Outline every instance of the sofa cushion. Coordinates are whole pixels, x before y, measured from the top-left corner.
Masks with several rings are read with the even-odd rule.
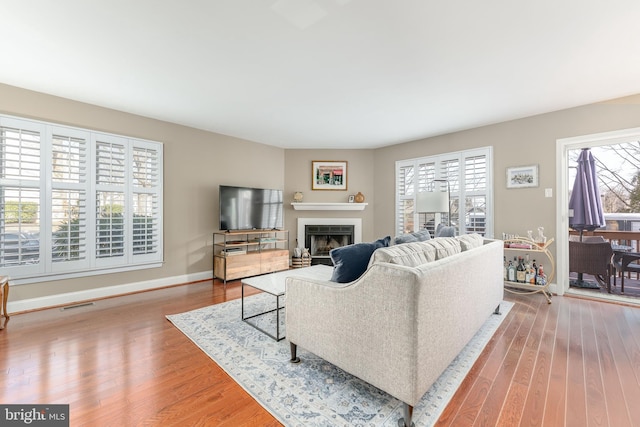
[[[374,252],[369,263],[371,265],[379,262],[383,262],[408,266],[413,267],[436,260],[436,248],[429,244],[432,240],[423,242],[413,242],[391,246],[391,247],[380,249]]]
[[[395,237],[394,242],[395,244],[399,244],[419,241],[423,241],[430,240],[431,238],[429,231],[426,229],[415,232],[403,234]]]
[[[366,271],[370,259],[375,250],[379,248],[388,247],[391,239],[389,235],[370,243],[359,243],[332,249],[329,254],[334,265],[331,281],[342,283],[347,283],[355,280],[359,277]]]
[[[429,243],[433,245],[435,249],[436,255],[436,260],[438,260],[446,257],[452,255],[462,252],[460,241],[454,237],[439,237],[424,243]]]
[[[475,233],[471,234],[466,234],[455,237],[460,242],[461,250],[464,251],[476,248],[482,246],[484,242],[484,238],[480,234]]]

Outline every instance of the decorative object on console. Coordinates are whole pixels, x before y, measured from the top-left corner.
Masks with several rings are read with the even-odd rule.
[[[359,192],[355,195],[355,199],[354,197],[356,203],[362,203],[366,200],[365,199],[364,195],[360,192]]]
[[[349,203],[354,203],[355,199],[355,196],[353,195],[349,195],[348,200]]]
[[[330,281],[341,283],[346,283],[354,281],[366,271],[371,256],[376,249],[389,246],[391,237],[387,236],[370,243],[358,243],[340,247],[331,250],[329,254],[334,266],[334,270]]]
[[[545,245],[547,241],[547,237],[545,236],[544,235],[544,227],[540,226],[539,228],[538,226],[538,236],[533,240],[539,245],[537,246],[541,246],[541,247]]]
[[[416,211],[419,213],[439,213],[446,212],[448,219],[448,225],[451,225],[450,212],[450,186],[448,181],[444,180],[433,180],[434,190],[425,192],[419,192],[416,197]],[[440,183],[441,185],[446,187],[446,191],[435,191],[435,183]]]
[[[347,161],[312,161],[312,190],[347,190]]]
[[[304,196],[302,192],[297,191],[297,192],[294,193],[293,198],[294,202],[299,203],[303,201]]]

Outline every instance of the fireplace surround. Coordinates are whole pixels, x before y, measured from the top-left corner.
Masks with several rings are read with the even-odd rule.
[[[334,248],[354,243],[362,243],[362,220],[359,218],[299,218],[297,226],[297,241],[299,246],[308,248],[312,257],[312,265],[317,264],[323,264],[332,265],[329,255],[329,251]]]

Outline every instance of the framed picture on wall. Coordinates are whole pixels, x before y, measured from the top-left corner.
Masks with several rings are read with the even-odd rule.
[[[347,190],[347,161],[312,161],[312,190]]]
[[[529,166],[510,167],[506,169],[507,188],[517,188],[538,187],[539,183],[538,172],[538,165],[527,165]]]

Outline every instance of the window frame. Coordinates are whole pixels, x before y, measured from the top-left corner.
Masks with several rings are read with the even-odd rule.
[[[159,142],[58,124],[0,114],[0,132],[7,128],[22,129],[40,133],[40,176],[37,184],[18,179],[8,180],[3,178],[4,165],[0,163],[0,196],[4,197],[1,190],[12,184],[17,187],[30,186],[39,190],[38,226],[39,234],[39,259],[36,263],[1,267],[4,274],[10,275],[14,284],[32,283],[44,280],[55,280],[104,274],[108,273],[160,267],[163,263],[163,144]],[[122,211],[124,250],[123,256],[113,257],[98,257],[97,243],[99,230],[97,224],[97,194],[101,191],[109,191],[114,189],[123,193],[124,201]],[[84,253],[79,249],[79,258],[54,259],[55,232],[64,223],[54,217],[54,205],[59,210],[60,194],[67,191],[82,194],[84,198],[80,197],[78,213],[86,228],[85,234],[77,233],[78,246],[84,245]],[[105,140],[124,145],[124,180],[120,186],[98,184],[97,143]],[[80,161],[66,168],[81,171],[78,183],[54,179],[54,147],[60,140],[55,137],[84,139],[84,162]],[[149,154],[141,166],[152,171],[154,178],[148,188],[141,189],[133,185],[135,169],[139,167],[133,157],[135,150],[146,150]],[[134,197],[142,192],[153,200],[151,214],[145,212],[143,221],[133,219],[136,215]],[[142,223],[146,233],[144,238],[146,251],[134,251],[135,222]],[[11,229],[5,229],[5,224],[0,221],[0,233],[12,233]],[[72,245],[76,238],[66,237],[66,245]]]
[[[448,180],[450,188],[450,202],[452,206],[456,201],[465,200],[469,197],[485,197],[485,218],[484,237],[493,238],[494,232],[493,187],[493,150],[491,146],[473,149],[446,153],[437,155],[401,160],[396,161],[395,176],[395,189],[396,201],[394,209],[395,213],[395,231],[396,235],[421,230],[420,213],[415,212],[416,194],[422,191],[431,191],[430,184],[432,180]],[[484,155],[485,161],[485,191],[473,191],[467,188],[465,179],[466,175],[466,160]],[[454,163],[457,162],[457,176],[453,181],[448,174],[445,165]],[[458,203],[457,218],[466,218],[467,214],[466,203]],[[467,233],[466,221],[459,221],[455,232],[459,235]],[[446,214],[435,214],[434,219],[436,223],[446,218]],[[408,230],[404,223],[413,221],[413,228]],[[408,169],[413,171],[408,183],[406,178]]]

